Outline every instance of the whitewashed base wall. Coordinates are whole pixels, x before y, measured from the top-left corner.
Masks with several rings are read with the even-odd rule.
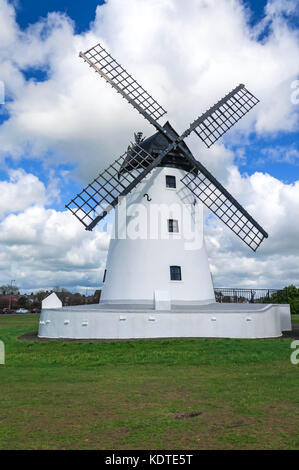
[[[75,307],[70,307],[59,309],[43,309],[40,317],[38,337],[42,338],[87,339],[125,339],[148,338],[208,337],[215,338],[268,338],[281,336],[282,331],[290,330],[291,326],[289,305],[260,305],[254,309],[238,304],[229,304],[230,308],[225,307],[222,311],[220,306],[209,306],[210,310],[200,313],[200,306],[197,312],[182,312],[178,311],[158,312],[154,310],[135,311],[129,310],[106,311],[95,306]]]

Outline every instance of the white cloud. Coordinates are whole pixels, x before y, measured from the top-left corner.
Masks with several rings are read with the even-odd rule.
[[[84,231],[81,224],[70,212],[52,209],[44,207],[54,199],[60,198],[60,192],[57,186],[57,178],[50,174],[49,183],[47,187],[34,175],[19,169],[10,171],[9,181],[0,181],[0,192],[2,196],[0,202],[0,284],[5,284],[10,279],[15,279],[18,285],[27,290],[38,288],[52,288],[58,285],[68,287],[74,291],[80,286],[91,286],[98,287],[101,283],[106,261],[106,257],[109,241],[108,233],[98,231],[88,232]]]
[[[7,279],[16,279],[17,284],[24,289],[45,288],[50,288],[58,285],[75,289],[79,286],[92,286],[96,287],[100,285],[105,267],[109,238],[107,234],[96,231],[87,233],[83,230],[79,221],[68,212],[60,212],[42,207],[35,206],[26,209],[21,213],[8,215],[0,224],[0,284],[7,282]]]
[[[282,13],[288,15],[293,14],[297,11],[298,14],[298,4],[296,0],[271,0],[267,3],[266,7],[266,11],[269,17],[271,17],[280,16]]]
[[[61,157],[79,164],[81,177],[86,179],[125,149],[135,130],[142,129],[149,135],[153,130],[128,105],[78,58],[78,52],[86,49],[100,41],[109,48],[114,56],[169,110],[171,118],[181,131],[197,116],[237,84],[243,81],[261,99],[261,103],[238,127],[244,135],[255,125],[259,133],[294,129],[298,122],[297,107],[290,103],[290,83],[299,73],[299,42],[297,32],[287,27],[279,8],[279,2],[272,2],[266,17],[271,26],[270,35],[261,43],[255,39],[255,30],[248,25],[248,12],[238,0],[195,0],[184,2],[177,0],[156,0],[150,3],[146,0],[111,0],[106,5],[98,7],[95,22],[87,33],[75,36],[71,20],[62,14],[52,13],[45,19],[21,33],[10,8],[0,8],[6,39],[0,46],[0,72],[15,100],[6,105],[12,117],[0,127],[1,154],[43,156],[49,149]],[[38,66],[48,71],[48,80],[43,82],[25,81],[21,71]],[[195,152],[199,148],[198,143],[194,147]],[[5,0],[1,0],[1,5],[6,5]],[[276,14],[271,13],[275,6]],[[277,14],[281,21],[276,22]]]
[[[1,196],[0,201],[0,219],[5,213],[20,211],[34,204],[39,204],[43,205],[45,201],[45,187],[43,183],[39,181],[37,177],[32,174],[29,174],[21,169],[9,171],[9,181],[0,181],[0,192]]]
[[[16,32],[15,21],[15,11],[13,5],[10,5],[6,0],[1,0],[0,3],[0,42],[2,47],[6,47],[12,44],[15,39]]]
[[[11,117],[0,126],[0,157],[33,157],[45,161],[50,158],[79,164],[76,176],[83,183],[90,179],[125,150],[135,130],[143,130],[148,136],[154,131],[141,117],[78,58],[78,51],[87,49],[100,41],[169,112],[169,118],[181,132],[190,122],[241,81],[262,100],[260,104],[230,132],[230,141],[246,143],[253,129],[262,135],[298,129],[298,107],[291,103],[291,83],[299,74],[299,32],[288,25],[288,15],[295,14],[296,1],[272,0],[268,2],[265,19],[253,28],[249,24],[249,10],[238,0],[132,0],[112,0],[97,9],[94,23],[86,33],[75,34],[72,22],[65,15],[54,13],[23,31],[17,26],[13,7],[4,0],[0,0],[0,79],[5,82],[7,95],[12,99],[5,105]],[[34,175],[19,171],[11,174],[9,182],[0,182],[0,188],[5,194],[0,205],[0,213],[17,212],[5,217],[0,227],[2,279],[16,275],[26,286],[81,285],[97,283],[99,270],[103,269],[107,246],[107,234],[86,232],[72,215],[44,207],[61,197],[57,175],[51,174],[48,189]],[[255,256],[220,224],[208,227],[207,239],[216,283],[247,284],[272,285],[298,279],[298,185],[287,185],[267,174],[257,173],[249,177],[241,176],[234,162],[234,154],[221,142],[207,152],[195,136],[188,140],[191,149],[265,227],[271,236]],[[47,81],[26,80],[24,71],[36,68],[47,72]],[[285,157],[290,159],[297,158],[296,147]],[[269,34],[258,42],[266,27]]]
[[[289,146],[279,146],[267,148],[262,149],[262,154],[265,158],[275,162],[283,162],[291,164],[298,165],[299,163],[299,150],[294,147],[296,146],[293,145]],[[263,161],[263,157],[261,157],[261,161]]]
[[[265,287],[280,287],[292,283],[299,284],[299,219],[298,215],[299,199],[299,181],[293,184],[285,184],[268,174],[256,173],[249,177],[242,177],[234,167],[229,181],[228,188],[250,213],[254,213],[257,220],[269,234],[269,238],[264,241],[256,254],[252,252],[224,226],[218,223],[214,225],[212,220],[207,228],[207,244],[213,273],[218,285],[229,285]]]

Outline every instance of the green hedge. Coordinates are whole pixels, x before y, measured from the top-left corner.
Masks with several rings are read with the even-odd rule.
[[[296,315],[295,314],[299,315],[299,299],[294,299],[290,300],[291,315],[292,314]]]
[[[274,303],[283,303],[281,304],[289,303],[290,305],[291,310],[291,314],[295,314],[299,315],[299,288],[297,288],[293,285],[290,285],[278,291],[271,296],[271,302]]]

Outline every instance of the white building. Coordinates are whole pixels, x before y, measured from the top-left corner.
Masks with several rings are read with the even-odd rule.
[[[116,208],[116,222],[108,253],[104,286],[102,290],[101,303],[110,304],[136,304],[153,306],[157,295],[162,291],[170,300],[172,305],[199,305],[215,302],[214,292],[203,235],[202,205],[181,182],[184,170],[168,167],[160,167],[153,170]]]

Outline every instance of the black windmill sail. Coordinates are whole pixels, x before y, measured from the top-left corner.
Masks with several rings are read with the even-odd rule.
[[[157,133],[144,141],[141,135],[136,134],[135,141],[124,154],[105,170],[66,206],[83,224],[87,230],[92,230],[118,203],[118,198],[126,195],[130,192],[155,168],[159,166],[173,166],[184,169],[186,173],[181,180],[184,185],[243,241],[254,251],[268,235],[265,231],[207,169],[194,157],[184,141],[191,133],[195,133],[205,144],[209,148],[255,106],[260,101],[242,84],[238,86],[193,122],[185,132],[180,136],[168,122],[163,126],[157,121],[167,113],[157,101],[99,44],[85,52],[78,54],[139,112],[146,119],[156,128]]]

